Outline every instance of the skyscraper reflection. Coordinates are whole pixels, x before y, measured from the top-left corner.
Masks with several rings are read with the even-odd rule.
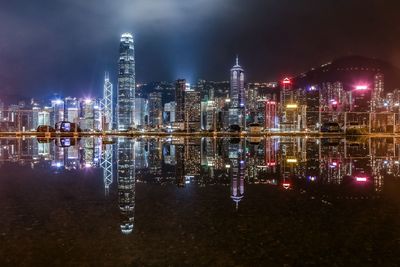
[[[121,232],[124,234],[129,234],[133,232],[134,226],[135,198],[135,149],[135,141],[131,139],[118,138],[117,147],[117,168],[118,190],[118,197],[121,216]]]
[[[235,203],[236,210],[238,208],[240,202],[244,196],[244,175],[245,167],[244,152],[244,148],[243,150],[245,139],[232,138],[229,143],[229,150],[228,148],[229,154],[230,166],[229,170],[231,181],[231,198]]]
[[[109,188],[111,184],[112,184],[114,179],[113,161],[114,155],[113,157],[114,151],[114,145],[112,144],[103,144],[102,154],[101,163],[101,167],[103,170],[103,177],[105,192],[106,197],[109,193]]]
[[[290,137],[265,138],[256,142],[242,138],[205,138],[200,139],[174,138],[140,139],[118,138],[110,140],[89,137],[80,139],[72,138],[39,139],[27,138],[0,139],[0,167],[6,164],[15,164],[19,166],[27,166],[32,169],[48,169],[54,174],[83,172],[86,177],[102,170],[100,183],[104,186],[105,194],[112,193],[112,184],[116,173],[118,200],[120,211],[120,229],[122,233],[129,234],[134,230],[135,200],[135,183],[147,183],[177,186],[190,193],[188,184],[201,186],[220,185],[229,187],[230,197],[237,209],[243,200],[246,189],[246,198],[252,197],[245,186],[251,184],[262,186],[272,186],[304,192],[324,190],[328,187],[333,190],[324,191],[324,195],[330,194],[334,197],[366,197],[379,195],[385,192],[391,184],[389,180],[400,176],[400,138],[389,137],[385,138],[355,138],[351,139],[331,138],[312,138]]]

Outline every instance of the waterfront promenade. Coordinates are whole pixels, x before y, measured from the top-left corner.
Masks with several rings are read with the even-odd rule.
[[[299,131],[281,132],[275,131],[273,132],[267,131],[256,133],[251,133],[246,131],[238,132],[229,132],[225,131],[211,132],[164,132],[148,131],[144,132],[138,131],[123,132],[112,131],[108,132],[81,132],[77,133],[61,132],[50,133],[40,132],[0,132],[0,137],[18,137],[27,136],[47,138],[58,137],[68,137],[107,136],[115,136],[136,137],[169,136],[186,137],[184,136],[193,137],[253,137],[276,136],[301,136],[320,137],[318,136],[335,137],[352,136],[351,134],[347,134],[343,132],[321,132]],[[384,132],[380,133],[374,133],[358,134],[354,136],[371,136],[375,137],[396,136],[400,137],[400,133],[393,133],[391,132],[387,133]]]

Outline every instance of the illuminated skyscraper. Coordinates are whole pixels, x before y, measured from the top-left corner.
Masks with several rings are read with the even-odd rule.
[[[71,122],[78,123],[79,121],[79,103],[77,99],[75,98],[70,97],[66,97],[64,100],[64,120]]]
[[[185,116],[184,115],[184,102],[186,87],[186,80],[184,79],[180,79],[176,81],[175,94],[176,110],[175,117],[175,121],[183,124]]]
[[[54,125],[64,119],[64,101],[60,99],[54,99],[56,100],[52,100],[51,103],[52,111],[50,124],[53,125]]]
[[[236,64],[232,67],[230,75],[230,89],[229,96],[230,100],[229,119],[229,125],[236,125],[243,126],[244,113],[245,103],[244,78],[244,72],[243,68],[239,64],[238,56],[236,59]]]
[[[201,102],[201,129],[204,130],[208,131],[212,130],[216,130],[216,105],[215,101],[207,100]]]
[[[239,108],[244,107],[245,103],[244,81],[244,72],[243,68],[239,65],[239,61],[237,56],[236,58],[236,64],[232,67],[231,71],[230,84],[230,101],[231,108]]]
[[[162,123],[162,96],[161,92],[152,92],[154,93],[150,93],[149,98],[148,104],[149,116],[149,125],[154,128],[155,128],[159,127]]]
[[[80,101],[80,127],[84,130],[101,130],[101,111],[99,103],[99,100],[87,98]]]
[[[35,130],[39,125],[39,117],[40,107],[35,103],[34,105],[33,103],[32,110],[32,119],[31,128],[29,129]]]
[[[374,84],[371,103],[371,111],[375,113],[376,109],[381,107],[382,103],[382,98],[384,90],[384,75],[380,73],[379,73],[374,76]]]
[[[168,102],[170,103],[165,103],[164,105],[163,120],[166,125],[170,125],[175,122],[176,108],[176,102]]]
[[[102,107],[103,111],[103,129],[106,130],[112,130],[113,126],[113,86],[109,78],[109,73],[107,72],[106,71],[105,76],[103,91]]]
[[[137,129],[145,127],[147,125],[148,111],[148,103],[147,99],[137,97],[139,98],[135,98],[135,112],[133,118],[134,124]]]
[[[185,129],[197,130],[200,129],[200,102],[201,104],[200,96],[200,92],[193,90],[188,90],[185,92],[184,105],[184,109],[185,115],[184,113],[185,123]]]
[[[277,128],[277,105],[276,101],[265,100],[265,107],[264,124],[264,128],[267,129],[272,129]]]
[[[120,47],[118,82],[118,130],[127,130],[134,126],[133,116],[135,109],[134,104],[135,106],[135,67],[134,46],[134,42],[132,34],[128,33],[124,33],[121,37]]]

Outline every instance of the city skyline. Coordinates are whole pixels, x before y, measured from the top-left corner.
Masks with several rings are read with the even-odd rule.
[[[276,132],[300,133],[335,132],[349,134],[395,133],[400,131],[398,120],[400,104],[400,71],[387,62],[358,56],[345,57],[329,62],[295,77],[285,78],[278,82],[266,83],[246,83],[247,72],[239,63],[239,56],[230,71],[230,81],[220,82],[201,80],[194,84],[190,84],[184,79],[179,79],[172,83],[166,82],[136,85],[134,39],[131,33],[124,33],[121,38],[116,97],[117,103],[113,105],[113,87],[108,75],[104,76],[103,94],[101,98],[82,98],[70,97],[51,99],[51,105],[43,105],[32,100],[28,103],[21,101],[10,104],[0,101],[0,129],[5,132],[62,132],[66,131],[101,132],[164,132],[168,133],[181,132],[202,134],[208,132],[220,133],[237,132],[256,134]]]
[[[0,266],[332,266],[398,266],[400,257],[400,34],[400,0],[39,0],[0,0],[0,225],[1,231]]]
[[[113,82],[116,75],[117,37],[125,31],[133,32],[137,40],[138,62],[137,76],[139,81],[174,80],[181,77],[192,82],[200,78],[214,80],[226,80],[225,70],[231,66],[231,59],[235,54],[239,54],[251,81],[266,81],[289,75],[294,75],[335,58],[352,54],[380,58],[399,66],[400,58],[397,48],[400,42],[394,22],[398,21],[395,11],[397,5],[394,1],[382,3],[378,1],[369,0],[362,3],[362,13],[358,2],[338,3],[313,2],[312,8],[303,8],[304,0],[293,3],[282,3],[255,1],[246,5],[235,5],[225,1],[189,1],[184,4],[171,0],[160,2],[137,1],[133,4],[126,1],[96,4],[92,2],[82,3],[75,1],[53,3],[46,0],[39,6],[21,1],[5,2],[0,13],[0,30],[6,38],[0,40],[1,72],[0,87],[3,92],[23,95],[29,92],[35,92],[34,97],[52,92],[68,95],[74,95],[83,90],[95,95],[102,86],[102,72],[109,71]],[[340,21],[330,19],[336,10],[342,16]],[[35,19],[45,13],[43,22]],[[24,72],[23,79],[18,75],[20,71]],[[36,62],[31,65],[24,62]]]

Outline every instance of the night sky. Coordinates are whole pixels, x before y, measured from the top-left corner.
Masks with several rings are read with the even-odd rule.
[[[133,32],[136,44],[136,74],[138,82],[186,78],[192,82],[199,78],[218,80],[227,80],[236,54],[239,54],[241,64],[245,69],[248,81],[271,81],[286,75],[293,75],[338,57],[354,54],[385,59],[400,67],[400,1],[365,0],[128,0],[0,0],[0,94],[18,94],[41,98],[54,93],[77,96],[101,95],[104,70],[110,71],[116,84],[115,76],[120,35],[126,31]]]

